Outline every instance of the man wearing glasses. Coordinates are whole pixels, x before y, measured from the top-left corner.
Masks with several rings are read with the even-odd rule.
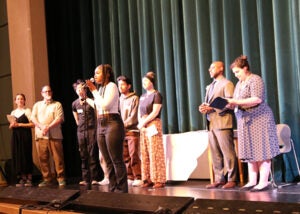
[[[43,181],[37,186],[42,187],[48,186],[52,183],[53,177],[51,170],[50,160],[53,159],[55,167],[56,173],[56,178],[60,187],[66,186],[65,178],[65,174],[64,161],[62,141],[63,137],[61,128],[61,124],[64,120],[64,116],[63,109],[61,103],[52,99],[52,91],[50,86],[46,85],[42,89],[41,93],[43,100],[36,102],[33,107],[31,119],[35,126],[35,137],[37,144],[38,154],[40,162],[40,167],[43,178]]]

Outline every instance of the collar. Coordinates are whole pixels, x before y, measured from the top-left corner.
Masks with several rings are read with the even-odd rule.
[[[130,97],[135,95],[137,93],[134,92],[132,92],[127,95],[121,94],[122,98],[126,99]]]
[[[46,105],[53,103],[53,99],[52,99],[48,101],[47,100],[43,100],[43,103]]]

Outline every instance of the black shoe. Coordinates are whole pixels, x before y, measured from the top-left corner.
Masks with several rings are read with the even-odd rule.
[[[252,191],[250,190],[256,185],[251,185],[253,186],[244,186],[239,189],[241,191],[250,191],[248,190]]]
[[[252,192],[259,192],[269,190],[269,186],[266,186],[262,188],[253,188],[249,191]]]

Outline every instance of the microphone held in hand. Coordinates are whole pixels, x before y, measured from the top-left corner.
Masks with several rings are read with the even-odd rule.
[[[93,83],[95,83],[95,79],[93,77],[88,80],[91,81]],[[84,85],[84,87],[88,87],[87,84],[88,83],[84,83],[83,87]]]
[[[94,83],[95,81],[95,79],[93,77],[89,79],[90,81]]]

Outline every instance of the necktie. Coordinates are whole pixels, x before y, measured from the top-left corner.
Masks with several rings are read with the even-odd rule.
[[[211,101],[210,100],[213,95],[213,91],[216,81],[214,80],[211,84],[208,92],[207,101]]]
[[[207,98],[206,102],[209,103],[211,99],[211,98],[213,95],[213,91],[216,81],[215,79],[211,84],[208,90],[207,97]],[[209,114],[206,114],[206,117],[209,122],[210,120]]]

